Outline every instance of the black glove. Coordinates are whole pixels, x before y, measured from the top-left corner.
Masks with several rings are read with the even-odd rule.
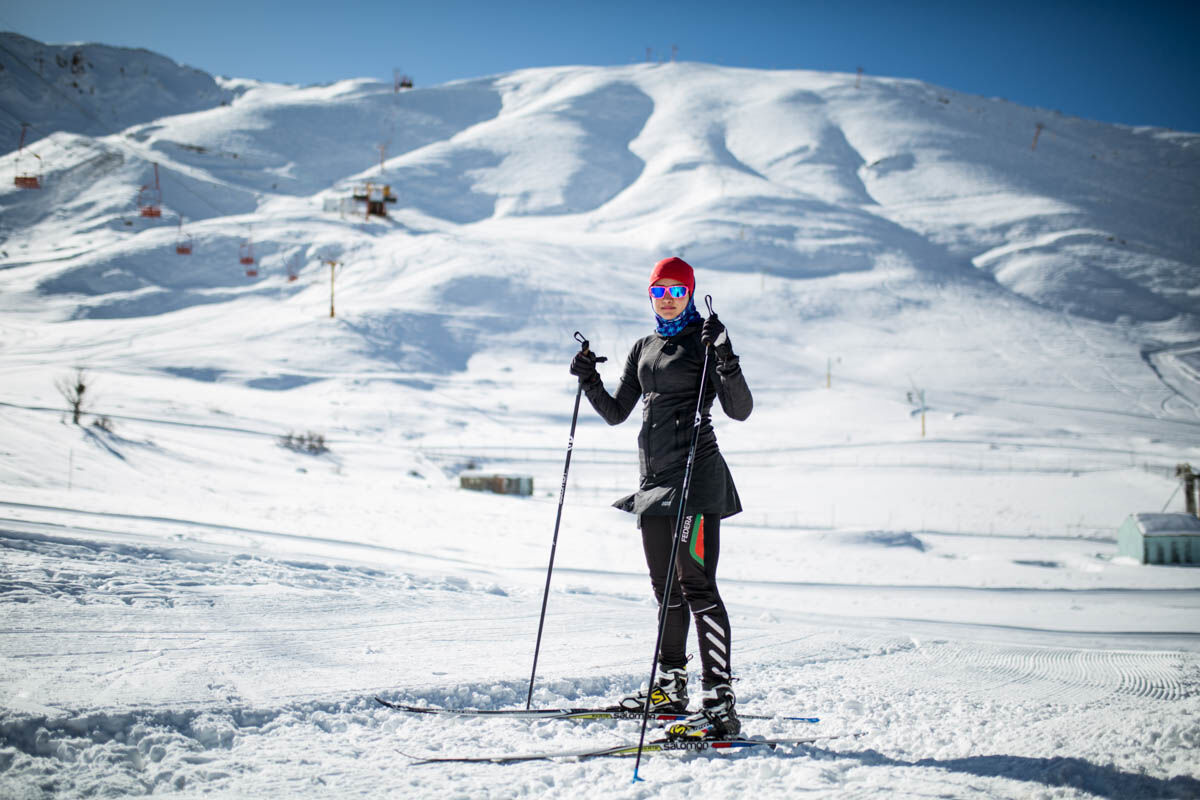
[[[723,362],[735,357],[733,352],[725,326],[721,323],[716,314],[711,314],[704,322],[701,331],[701,339],[704,344],[712,346],[716,352],[718,359]]]
[[[578,378],[581,384],[590,384],[601,379],[596,368],[597,356],[589,350],[581,350],[575,354],[570,366],[570,373]]]

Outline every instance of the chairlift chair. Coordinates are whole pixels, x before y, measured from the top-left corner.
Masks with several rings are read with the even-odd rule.
[[[182,231],[182,217],[179,218],[179,231],[176,242],[175,251],[178,255],[188,255],[192,254],[193,248],[193,238],[191,234],[184,234]]]
[[[245,271],[248,277],[257,277],[258,273],[253,252],[252,242],[246,241],[241,244],[239,252],[239,262],[247,267]]]
[[[18,154],[16,161],[16,173],[14,177],[14,186],[23,189],[42,189],[41,174],[41,157],[35,153],[30,153],[36,160],[37,169],[32,173],[22,169],[24,158],[23,147],[28,123],[22,123]]]
[[[157,162],[154,166],[155,182],[153,187],[146,185],[142,186],[138,196],[138,203],[140,216],[154,218],[161,218],[161,209],[162,195],[159,180]]]

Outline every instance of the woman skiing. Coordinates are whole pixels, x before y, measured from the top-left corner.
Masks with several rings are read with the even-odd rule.
[[[710,411],[715,398],[729,418],[746,420],[754,404],[727,332],[715,314],[702,319],[694,303],[695,281],[692,267],[676,256],[656,263],[649,278],[649,296],[657,321],[656,331],[633,344],[614,396],[606,390],[596,368],[596,356],[586,349],[575,355],[569,371],[578,378],[591,405],[610,426],[626,420],[639,399],[643,400],[643,424],[639,435],[640,489],[613,504],[637,516],[653,589],[661,607],[668,574],[670,556],[705,359],[712,358],[707,368],[696,449],[675,569],[677,578],[669,599],[658,666],[653,685],[621,700],[622,708],[677,713],[686,712],[688,608],[694,621],[699,641],[703,692],[701,709],[667,731],[672,738],[717,738],[737,735],[740,730],[731,683],[731,636],[728,616],[716,585],[721,519],[742,511],[739,497],[712,430]]]

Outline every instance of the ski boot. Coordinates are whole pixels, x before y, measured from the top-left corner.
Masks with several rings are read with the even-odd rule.
[[[687,690],[687,669],[679,668],[665,669],[661,668],[656,676],[654,689],[648,693],[646,689],[639,690],[636,694],[628,695],[621,699],[618,704],[622,710],[640,712],[645,708],[649,699],[649,709],[651,713],[669,713],[682,714],[687,712],[688,697]]]
[[[735,711],[736,698],[732,689],[727,683],[704,688],[702,699],[702,708],[697,712],[688,716],[684,721],[670,725],[666,731],[668,739],[674,740],[738,738],[741,730],[740,722]]]

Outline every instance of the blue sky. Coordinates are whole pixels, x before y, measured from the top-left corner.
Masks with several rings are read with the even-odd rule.
[[[680,59],[746,67],[829,70],[914,78],[957,90],[1110,122],[1153,125],[1200,132],[1200,2],[1006,0],[994,3],[851,0],[840,2],[594,2],[511,0],[507,2],[331,0],[203,0],[88,0],[0,1],[0,28],[48,42],[93,42],[146,48],[214,74],[305,84],[365,76],[389,79],[397,66],[424,86],[529,67],[568,64],[624,64],[645,59],[648,47],[656,58],[669,58],[674,44]]]

